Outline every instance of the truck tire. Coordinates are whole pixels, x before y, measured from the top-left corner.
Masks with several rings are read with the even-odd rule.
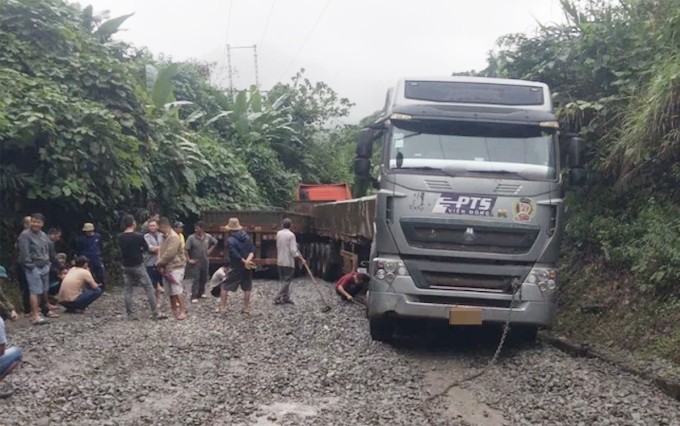
[[[369,318],[369,325],[370,335],[373,341],[383,342],[388,343],[393,340],[394,328],[392,321],[384,318]]]
[[[516,326],[512,328],[512,334],[519,342],[530,343],[535,342],[537,338],[538,328],[537,326]]]

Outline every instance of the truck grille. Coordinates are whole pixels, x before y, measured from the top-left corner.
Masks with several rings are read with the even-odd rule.
[[[429,288],[438,289],[454,290],[455,289],[496,291],[501,292],[508,292],[513,278],[509,277],[492,275],[469,274],[445,272],[423,271],[422,273]]]
[[[402,221],[402,229],[410,246],[429,249],[510,254],[519,254],[528,252],[531,248],[538,235],[539,230],[535,228],[524,228],[511,227],[506,228],[495,226],[491,227],[469,224],[426,224],[414,222]]]

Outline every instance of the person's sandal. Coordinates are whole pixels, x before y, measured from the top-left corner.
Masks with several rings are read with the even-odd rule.
[[[154,320],[161,320],[168,319],[168,315],[161,313],[160,313],[154,317]]]
[[[49,311],[45,316],[49,318],[59,318],[60,315],[55,312],[51,311]]]
[[[43,317],[41,317],[39,318],[30,322],[34,325],[42,325],[50,323],[48,322],[50,321]]]
[[[187,316],[185,313],[182,313],[177,316],[177,320],[185,320]]]

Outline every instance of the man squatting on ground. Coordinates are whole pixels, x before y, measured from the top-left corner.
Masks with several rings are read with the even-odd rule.
[[[195,224],[194,228],[195,232],[187,238],[185,248],[188,260],[187,271],[187,276],[192,279],[192,286],[191,303],[198,303],[199,299],[205,297],[205,286],[209,276],[209,255],[217,244],[217,240],[209,234],[205,233],[203,222],[200,221]]]
[[[154,319],[164,319],[168,317],[161,314],[158,311],[154,289],[146,269],[143,263],[143,254],[148,253],[149,249],[148,245],[143,235],[139,232],[135,232],[136,222],[133,216],[126,214],[123,218],[123,222],[124,232],[118,235],[118,240],[121,251],[123,268],[123,274],[125,289],[125,293],[124,297],[126,312],[129,318],[134,319],[133,305],[132,301],[133,291],[133,286],[138,285],[143,286],[146,292],[148,303]]]
[[[282,222],[283,229],[279,230],[276,235],[277,257],[277,261],[280,283],[280,289],[274,300],[274,304],[294,304],[290,298],[290,287],[295,271],[295,259],[298,258],[304,266],[306,262],[299,252],[295,234],[290,230],[292,223],[289,218],[285,218]]]
[[[252,270],[256,267],[252,261],[254,254],[254,247],[252,242],[247,233],[244,231],[237,218],[230,218],[228,223],[226,229],[230,234],[226,242],[228,257],[225,261],[229,263],[230,269],[225,280],[221,285],[220,299],[220,305],[219,310],[222,315],[226,314],[227,310],[227,305],[228,291],[235,292],[240,285],[244,293],[244,302],[242,310],[243,314],[250,314],[250,299],[252,288]]]
[[[76,239],[76,255],[88,257],[90,269],[95,279],[101,286],[102,292],[106,292],[105,285],[105,271],[101,254],[101,238],[100,234],[95,232],[95,226],[91,223],[85,223],[82,230],[84,234],[80,236]]]
[[[88,260],[85,256],[78,256],[75,260],[75,266],[70,268],[63,280],[57,297],[61,305],[65,307],[67,313],[79,313],[84,312],[87,307],[102,295],[102,291],[89,269]]]
[[[185,254],[179,236],[172,228],[167,218],[161,218],[159,222],[159,227],[164,239],[160,247],[159,258],[156,266],[164,281],[169,287],[170,302],[173,313],[178,320],[184,320],[186,317],[186,312],[183,294],[183,281],[185,273],[186,261]]]
[[[336,292],[343,300],[350,301],[365,288],[368,283],[370,278],[367,274],[356,272],[352,272],[342,276],[336,283]]]
[[[11,372],[20,365],[22,358],[22,352],[20,348],[16,347],[11,347],[7,348],[8,343],[6,337],[4,320],[9,319],[16,321],[18,316],[12,304],[6,298],[2,290],[2,284],[0,287],[0,382]],[[8,398],[13,392],[10,388],[0,389],[0,398]],[[5,268],[0,265],[0,284],[7,278],[7,274]]]

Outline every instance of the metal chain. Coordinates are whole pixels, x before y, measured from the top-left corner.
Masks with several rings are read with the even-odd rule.
[[[512,312],[514,307],[515,297],[521,289],[521,284],[517,285],[513,285],[511,302],[506,321],[503,329],[501,338],[493,356],[484,368],[474,373],[464,377],[449,384],[446,388],[439,392],[426,398],[422,403],[428,403],[448,393],[451,389],[471,380],[478,378],[485,374],[493,365],[497,360],[505,343],[510,327],[510,323]]]

